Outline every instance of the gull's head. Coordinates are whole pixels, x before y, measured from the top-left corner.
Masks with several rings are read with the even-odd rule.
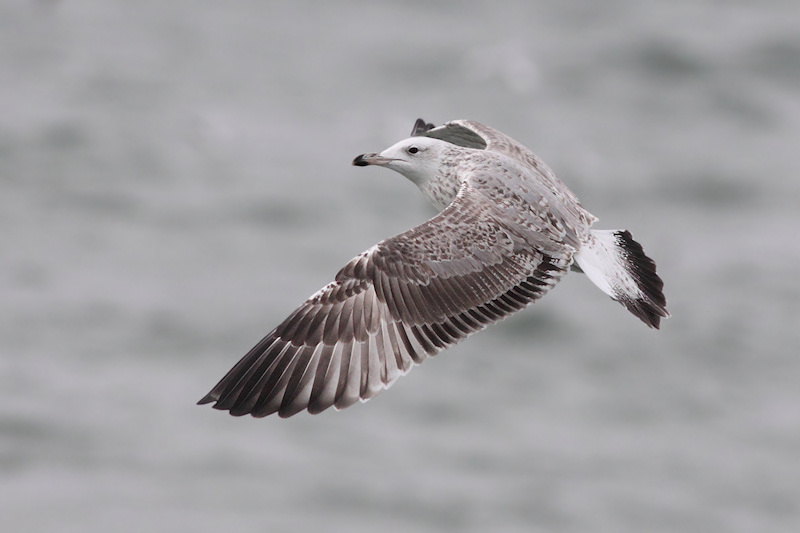
[[[353,161],[353,165],[359,166],[378,165],[397,171],[413,182],[419,185],[426,182],[435,176],[440,170],[442,166],[442,160],[449,145],[447,142],[432,138],[420,136],[415,136],[401,141],[379,153],[370,153],[357,156]]]

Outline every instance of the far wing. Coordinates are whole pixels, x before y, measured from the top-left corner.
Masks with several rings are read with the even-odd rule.
[[[588,226],[597,219],[583,208],[575,195],[553,172],[540,158],[522,144],[508,136],[492,128],[475,121],[465,120],[456,120],[449,122],[442,126],[428,129],[418,134],[435,138],[461,146],[501,153],[513,159],[536,174],[539,179],[555,194],[564,199],[563,203],[566,208],[573,216],[577,217]]]
[[[199,404],[215,402],[214,407],[238,415],[265,416],[276,412],[285,418],[305,409],[315,414],[332,406],[341,409],[374,396],[415,365],[482,328],[520,310],[546,293],[563,275],[573,259],[571,247],[558,252],[537,250],[513,224],[501,221],[492,203],[469,185],[464,185],[451,205],[426,223],[382,242],[351,260],[331,283],[313,295],[239,361]]]

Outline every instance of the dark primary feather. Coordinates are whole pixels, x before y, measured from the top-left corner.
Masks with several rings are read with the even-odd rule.
[[[410,136],[419,136],[424,134],[431,129],[435,128],[435,125],[431,123],[426,123],[425,119],[418,118],[415,123],[412,129]]]
[[[465,184],[454,202],[433,219],[395,237],[386,240],[351,260],[337,275],[334,281],[311,297],[241,359],[199,404],[215,402],[214,407],[238,415],[265,416],[276,412],[285,418],[305,409],[315,414],[332,406],[341,409],[377,394],[418,363],[490,324],[520,310],[543,295],[562,277],[572,260],[568,247],[563,254],[546,254],[525,243],[518,230],[499,221],[493,205]]]

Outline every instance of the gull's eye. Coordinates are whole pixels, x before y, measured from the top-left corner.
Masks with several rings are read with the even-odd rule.
[[[415,146],[413,146],[409,148],[408,147],[407,152],[410,154],[415,154],[419,152],[419,148]]]

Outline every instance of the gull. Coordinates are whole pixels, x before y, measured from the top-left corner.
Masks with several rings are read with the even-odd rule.
[[[655,265],[627,230],[590,229],[596,220],[536,154],[508,136],[475,121],[456,120],[437,127],[418,118],[410,136],[381,152],[358,155],[352,165],[385,167],[406,176],[440,212],[425,223],[376,244],[347,263],[329,284],[317,291],[245,355],[200,402],[236,415],[288,417],[305,410],[314,415],[332,407],[338,410],[373,397],[426,359],[538,300],[570,270],[584,272],[595,285],[652,328],[659,328],[661,318],[668,317],[662,283]]]

